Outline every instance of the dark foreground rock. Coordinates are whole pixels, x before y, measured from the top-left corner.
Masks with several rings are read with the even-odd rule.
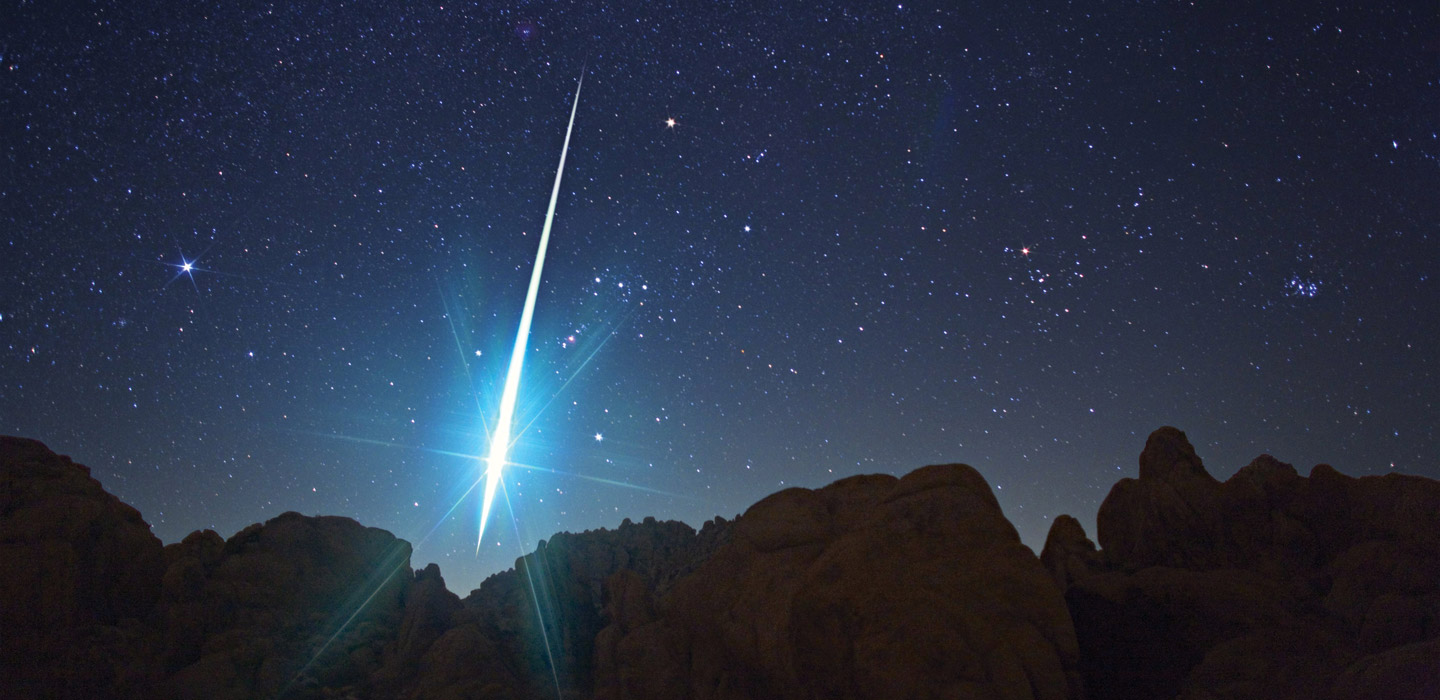
[[[887,476],[854,476],[819,490],[789,489],[762,500],[736,521],[733,539],[665,595],[655,596],[628,571],[611,577],[608,614],[612,621],[597,640],[597,698],[937,698],[950,697],[1079,698],[1076,642],[1057,587],[1005,518],[985,481],[968,465],[929,466],[899,479]]]
[[[119,696],[140,697],[156,678],[154,621],[164,567],[162,545],[136,510],[106,492],[85,467],[54,453],[35,440],[0,436],[0,697],[37,697],[54,694],[82,697],[87,688],[104,688]]]
[[[188,700],[207,700],[314,695],[321,688],[363,688],[381,662],[387,645],[396,643],[408,592],[424,597],[423,581],[411,586],[410,545],[387,532],[338,517],[309,517],[287,512],[263,525],[251,525],[223,543],[213,531],[198,532],[166,550],[169,562],[164,579],[163,597],[166,680],[157,687],[156,696]]]
[[[763,500],[733,522],[718,518],[697,531],[679,522],[627,521],[616,529],[557,535],[462,599],[447,590],[438,567],[411,570],[409,544],[345,518],[284,514],[225,539],[207,530],[163,548],[136,511],[103,491],[86,469],[30,440],[0,437],[0,698],[594,698],[607,700],[797,698],[1440,698],[1440,483],[1413,477],[1348,478],[1323,465],[1301,478],[1291,466],[1263,456],[1222,484],[1210,476],[1182,433],[1166,427],[1152,435],[1141,458],[1140,478],[1117,483],[1100,511],[1097,548],[1074,518],[1058,517],[1040,558],[1022,545],[979,473],[963,465],[931,466],[904,476],[856,476],[817,490],[789,489]]]
[[[517,562],[515,569],[491,576],[452,613],[448,628],[429,646],[413,669],[396,668],[396,677],[404,680],[394,697],[433,698],[532,698],[591,697],[594,692],[595,639],[606,622],[604,615],[604,582],[617,572],[625,571],[649,591],[663,591],[715,549],[728,535],[728,525],[722,518],[708,523],[699,533],[681,522],[660,522],[648,517],[641,525],[626,520],[618,529],[590,531],[580,534],[560,533]]]
[[[1090,698],[1440,698],[1440,482],[1402,475],[1351,479],[1322,464],[1301,478],[1292,466],[1262,455],[1222,484],[1209,475],[1182,431],[1164,427],[1151,435],[1140,458],[1140,477],[1117,482],[1098,512],[1099,553],[1073,519],[1056,520],[1041,557],[1063,586],[1081,650],[1080,666]]]

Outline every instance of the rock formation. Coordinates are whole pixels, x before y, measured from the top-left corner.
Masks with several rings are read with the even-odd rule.
[[[1119,481],[1101,506],[1097,520],[1099,554],[1072,519],[1056,519],[1041,557],[1065,591],[1081,651],[1080,666],[1091,700],[1114,698],[1440,698],[1440,482],[1397,474],[1353,479],[1321,464],[1303,478],[1292,467],[1264,454],[1222,484],[1209,475],[1182,431],[1166,427],[1152,433],[1140,458],[1140,478]]]
[[[887,476],[854,476],[819,490],[790,489],[763,499],[736,521],[733,539],[664,595],[654,596],[638,578],[624,571],[610,578],[609,625],[600,635],[596,698],[925,698],[958,697],[1075,698],[1079,692],[1074,634],[1059,593],[1033,553],[1023,546],[982,477],[967,465],[930,466],[898,479]]]
[[[1057,517],[1040,558],[1022,544],[980,474],[965,465],[928,466],[901,478],[858,475],[816,490],[788,489],[758,502],[732,522],[719,517],[700,528],[648,519],[609,530],[558,534],[462,599],[447,590],[438,566],[412,571],[409,544],[346,518],[285,514],[226,539],[206,530],[163,548],[136,511],[105,492],[85,468],[31,440],[0,437],[0,698],[593,698],[597,700],[803,698],[1364,698],[1440,698],[1440,483],[1413,476],[1348,478],[1321,464],[1303,478],[1290,466],[1264,455],[1223,483],[1212,478],[1182,432],[1164,427],[1151,435],[1140,458],[1139,478],[1118,482],[1099,511],[1096,547],[1075,518]]]
[[[77,697],[66,689],[108,688],[120,695],[136,696],[154,680],[154,635],[150,632],[164,568],[162,546],[137,511],[104,491],[87,468],[55,454],[38,441],[0,436],[0,588],[0,697],[37,697],[52,691]]]
[[[611,575],[624,570],[650,591],[662,591],[706,556],[727,537],[727,524],[722,518],[708,523],[699,533],[681,522],[659,522],[649,517],[637,525],[626,519],[617,530],[597,530],[579,534],[561,533],[516,562],[516,568],[490,577],[453,612],[448,628],[419,660],[418,672],[405,688],[410,697],[507,697],[556,697],[557,690],[566,697],[591,697],[593,686],[596,636],[604,625],[603,585]]]
[[[364,527],[350,519],[331,516],[312,517],[288,512],[261,525],[252,525],[222,543],[214,532],[195,533],[168,549],[162,598],[167,614],[164,628],[166,680],[156,693],[163,697],[200,700],[308,695],[311,689],[364,685],[381,662],[386,645],[396,639],[405,610],[405,594],[413,587],[423,597],[423,580],[411,587],[410,545],[381,530]]]

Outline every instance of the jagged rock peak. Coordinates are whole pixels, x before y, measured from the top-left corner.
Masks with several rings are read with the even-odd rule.
[[[1101,566],[1101,558],[1094,543],[1088,538],[1083,527],[1078,520],[1068,515],[1060,515],[1053,521],[1040,557],[1041,562],[1050,573],[1062,592],[1073,583],[1084,578]]]
[[[1201,459],[1196,453],[1184,432],[1174,427],[1164,426],[1151,433],[1139,458],[1139,479],[1150,480],[1172,481],[1177,479],[1198,478],[1214,480],[1205,468]]]
[[[1119,480],[1101,505],[1096,521],[1102,557],[1090,567],[1076,526],[1056,520],[1043,557],[1055,581],[1062,585],[1081,652],[1080,668],[1091,700],[1124,700],[1137,697],[1230,698],[1440,698],[1440,481],[1396,474],[1351,478],[1322,463],[1305,479],[1290,465],[1263,454],[1223,483],[1210,478],[1182,432],[1164,427],[1151,435],[1141,456],[1141,478]]]

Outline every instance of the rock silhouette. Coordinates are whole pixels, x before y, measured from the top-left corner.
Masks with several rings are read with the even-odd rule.
[[[1440,482],[1405,476],[1349,478],[1322,464],[1302,478],[1291,466],[1263,455],[1223,483],[1212,478],[1182,432],[1164,427],[1151,435],[1141,455],[1139,477],[1118,482],[1099,510],[1096,547],[1075,518],[1057,516],[1040,557],[1023,545],[980,474],[966,465],[931,465],[901,477],[858,475],[819,489],[788,489],[762,500],[734,520],[716,518],[699,529],[649,518],[610,530],[558,534],[462,599],[449,591],[436,564],[412,571],[408,543],[345,518],[287,513],[226,538],[205,530],[163,547],[136,511],[104,491],[85,468],[29,439],[0,437],[0,698],[593,698],[597,700],[801,698],[1440,698]]]
[[[1140,478],[1119,481],[1101,506],[1097,520],[1099,554],[1073,520],[1056,519],[1041,557],[1063,586],[1081,650],[1080,666],[1090,698],[1440,698],[1440,482],[1407,475],[1349,478],[1322,463],[1303,478],[1290,466],[1264,454],[1222,484],[1209,475],[1182,431],[1164,427],[1150,436],[1140,458]]]
[[[760,501],[735,522],[733,538],[663,596],[653,596],[625,573],[611,579],[611,626],[604,631],[596,698],[772,698],[1078,697],[1075,638],[1059,593],[1033,553],[1022,544],[981,476],[967,465],[930,466],[898,479],[887,476],[854,476],[818,490],[788,489]]]
[[[52,692],[80,698],[87,688],[106,688],[122,695],[135,695],[151,685],[159,672],[155,665],[153,622],[165,566],[162,546],[137,511],[105,492],[86,467],[56,455],[38,441],[0,436],[0,582],[0,691],[4,697],[36,697]]]
[[[312,517],[288,512],[261,525],[251,525],[224,542],[210,530],[194,534],[168,549],[162,599],[166,610],[164,670],[168,676],[155,693],[162,697],[201,700],[302,695],[313,688],[353,686],[364,683],[380,664],[387,644],[397,642],[409,592],[424,598],[425,580],[413,579],[409,568],[410,545],[381,530],[364,527],[350,519],[331,516]],[[423,606],[417,604],[416,616],[423,615]]]

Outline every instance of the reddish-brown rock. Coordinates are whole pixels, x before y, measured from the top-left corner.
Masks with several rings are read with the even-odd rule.
[[[147,624],[154,615],[164,568],[162,545],[135,509],[106,492],[85,467],[51,451],[38,441],[0,436],[0,697],[34,697],[43,694],[53,697],[140,696],[154,677],[153,648],[156,636]]]
[[[383,656],[383,666],[370,680],[376,695],[386,697],[403,697],[406,688],[414,686],[420,661],[433,644],[453,626],[455,615],[463,608],[460,599],[446,588],[438,565],[431,563],[425,569],[417,571],[403,594],[403,614],[393,640],[388,643]]]
[[[1427,641],[1398,647],[1362,658],[1348,666],[1336,681],[1330,696],[1331,700],[1432,700],[1440,697],[1440,638],[1433,638]]]
[[[886,476],[851,477],[819,490],[788,489],[757,503],[735,523],[733,539],[656,601],[650,602],[629,577],[612,578],[611,610],[613,629],[602,633],[599,698],[919,698],[936,697],[1071,698],[1080,696],[1073,632],[1058,591],[1033,553],[1022,545],[981,476],[967,465],[947,465],[922,468],[899,480]]]
[[[1102,505],[1097,519],[1100,555],[1089,560],[1074,531],[1079,525],[1057,519],[1050,538],[1056,548],[1046,560],[1055,579],[1064,584],[1081,651],[1081,668],[1092,700],[1111,698],[1346,698],[1389,672],[1410,674],[1404,683],[1367,687],[1365,697],[1422,697],[1406,694],[1440,685],[1440,665],[1433,642],[1440,637],[1440,483],[1407,475],[1349,478],[1322,464],[1301,478],[1292,467],[1264,454],[1222,484],[1210,477],[1182,431],[1164,427],[1151,435],[1140,458],[1140,479],[1121,479]]]
[[[517,560],[515,569],[492,576],[466,598],[450,629],[432,644],[420,661],[421,672],[408,697],[554,697],[559,692],[567,696],[588,697],[595,692],[597,636],[605,625],[604,583],[619,573],[636,582],[631,590],[641,596],[665,590],[729,536],[729,527],[722,518],[707,524],[699,533],[685,524],[647,519],[638,524],[625,520],[618,529],[559,534],[540,544],[536,551]]]
[[[1058,516],[1039,560],[1021,544],[980,475],[964,465],[927,467],[903,477],[856,476],[817,490],[791,489],[762,500],[734,523],[716,519],[699,530],[657,520],[553,538],[462,600],[448,591],[436,566],[411,574],[408,543],[345,518],[284,515],[228,539],[204,530],[162,549],[138,514],[103,491],[85,469],[31,441],[0,437],[0,697],[226,698],[275,697],[711,699],[943,697],[1076,698],[1213,698],[1431,698],[1440,693],[1440,483],[1407,476],[1349,478],[1322,464],[1303,478],[1289,465],[1263,455],[1222,484],[1210,477],[1183,433],[1168,427],[1152,434],[1141,457],[1140,478],[1119,482],[1100,509],[1098,550],[1075,519]]]
[[[462,606],[459,598],[446,588],[438,566],[432,563],[422,570],[415,573],[415,578],[405,596],[405,612],[399,628],[392,653],[399,665],[411,665],[451,626],[451,618]]]
[[[316,694],[319,688],[363,684],[380,665],[384,646],[394,638],[402,614],[403,596],[410,581],[409,544],[375,528],[365,528],[351,519],[331,516],[313,518],[288,512],[263,524],[252,525],[233,536],[218,549],[214,533],[196,533],[171,549],[164,596],[171,609],[166,629],[169,675],[157,694],[164,697],[212,700],[219,698],[273,697],[286,692],[296,698]]]
[[[1102,567],[1102,562],[1096,547],[1087,537],[1081,524],[1074,518],[1068,515],[1060,515],[1053,521],[1040,557],[1042,564],[1050,572],[1060,590],[1065,590],[1074,582],[1087,577]]]
[[[1107,559],[1135,564],[1206,568],[1223,565],[1210,545],[1217,537],[1220,516],[1219,499],[1220,484],[1210,476],[1182,431],[1166,427],[1151,434],[1140,457],[1140,479],[1122,479],[1114,485],[1097,513],[1097,536]]]

